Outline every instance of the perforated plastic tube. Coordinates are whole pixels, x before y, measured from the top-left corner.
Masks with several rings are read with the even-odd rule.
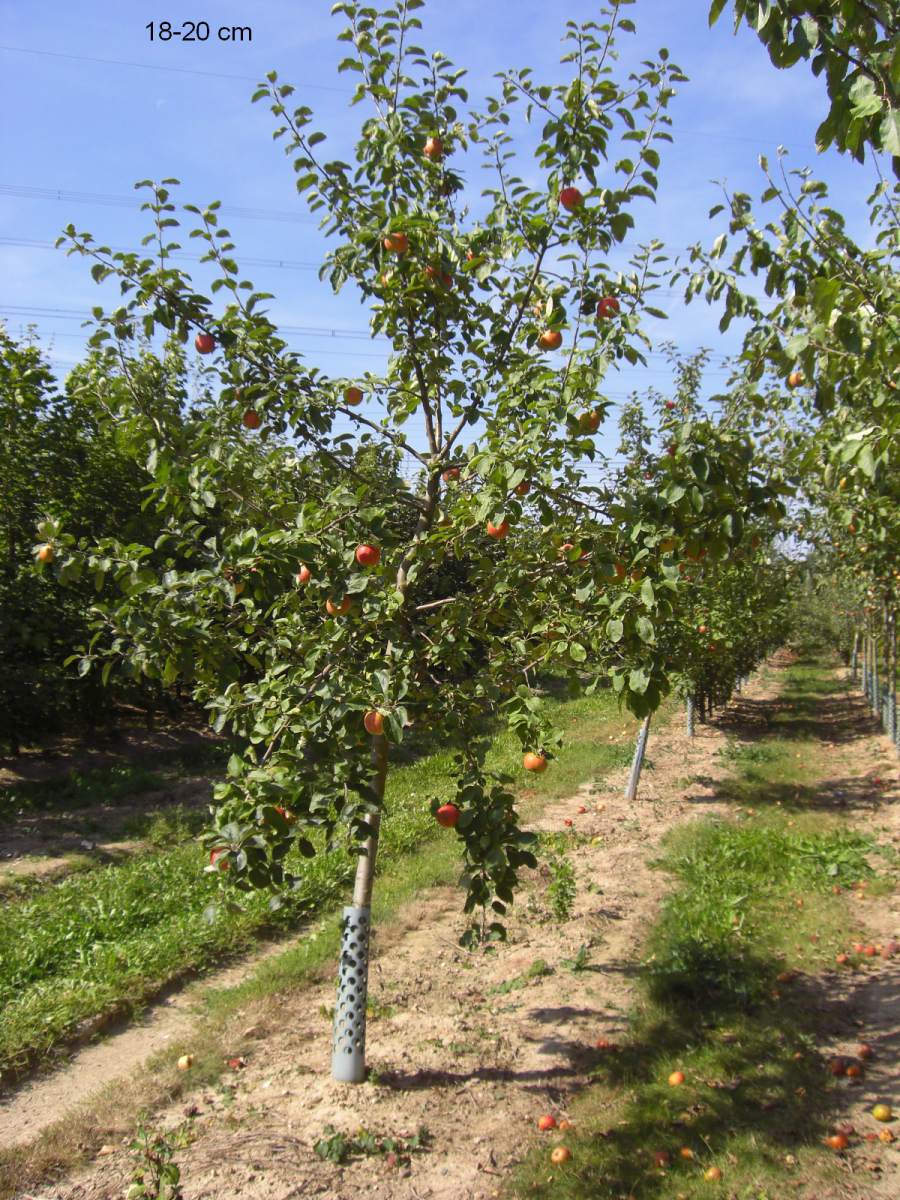
[[[346,906],[343,911],[342,934],[338,989],[334,1018],[332,1054],[332,1077],[339,1082],[360,1083],[364,1081],[366,1072],[365,1059],[366,1012],[371,911],[368,907]]]

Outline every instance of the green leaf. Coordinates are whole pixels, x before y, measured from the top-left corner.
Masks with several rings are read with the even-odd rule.
[[[726,6],[727,0],[713,0],[710,9],[708,19],[708,24],[710,28],[715,24]]]
[[[876,471],[876,465],[872,449],[869,444],[864,444],[855,462],[869,479],[873,479]]]
[[[853,117],[860,118],[877,115],[882,111],[883,103],[880,97],[876,94],[874,81],[866,75],[859,75],[850,88],[849,95]]]
[[[607,622],[606,629],[606,634],[610,641],[617,643],[622,639],[624,632],[624,624],[622,620],[618,619],[612,619]]]
[[[900,109],[886,114],[879,128],[879,133],[884,152],[894,157],[900,157]],[[900,61],[900,51],[898,51],[897,57]]]
[[[636,694],[642,695],[646,692],[649,681],[649,676],[643,668],[638,668],[631,671],[628,679],[629,689]]]
[[[655,631],[653,623],[646,616],[639,616],[635,623],[635,628],[638,635],[642,641],[649,644],[655,641]]]
[[[655,605],[655,594],[651,580],[648,578],[643,581],[641,589],[641,600],[648,609],[652,609]]]

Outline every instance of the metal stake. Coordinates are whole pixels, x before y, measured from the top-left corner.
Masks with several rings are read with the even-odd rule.
[[[635,801],[647,744],[651,717],[648,715],[643,721],[636,744],[629,781],[625,791],[625,801]]]

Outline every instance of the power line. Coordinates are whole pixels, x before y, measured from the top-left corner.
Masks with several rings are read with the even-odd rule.
[[[108,65],[124,66],[134,68],[207,77],[219,78],[259,84],[267,71],[255,76],[250,76],[157,64],[153,64],[72,54],[17,46],[0,45],[0,51],[58,58]],[[339,93],[348,96],[347,90],[333,85],[303,83],[295,86],[307,89]]]
[[[4,304],[0,303],[0,311],[16,316],[70,320],[88,320],[91,316],[85,310],[61,306],[53,307],[47,306]],[[391,340],[383,335],[373,335],[368,330],[354,329],[346,329],[308,325],[275,325],[279,332],[303,336],[321,336],[364,340],[374,342]],[[714,363],[718,361],[723,366],[728,363],[728,356],[713,356],[710,361]],[[648,351],[645,355],[649,358],[659,358],[664,357],[663,351]],[[635,367],[644,372],[650,370],[668,373],[668,369],[660,368]],[[707,373],[719,374],[724,372],[714,369],[707,368]]]
[[[146,201],[141,197],[131,197],[105,193],[95,193],[7,184],[0,184],[0,195],[14,196],[23,198],[59,201],[68,203],[89,204],[107,207],[139,208]],[[316,218],[285,210],[274,210],[223,204],[218,211],[224,214],[252,220],[267,220],[297,223],[310,223]]]
[[[246,265],[298,270],[318,270],[321,264],[317,263],[247,256],[241,256],[241,262]],[[0,237],[0,246],[7,246],[28,249],[52,250],[57,248],[55,243],[33,239],[20,239],[8,237]],[[180,251],[170,253],[167,257],[197,262],[203,261],[202,256]],[[126,253],[141,253],[130,248],[119,246],[110,246],[110,250]]]

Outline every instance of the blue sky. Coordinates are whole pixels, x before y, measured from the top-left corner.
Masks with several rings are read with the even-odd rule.
[[[366,314],[351,292],[334,297],[309,266],[321,261],[326,243],[294,192],[291,166],[271,136],[273,121],[265,106],[248,102],[254,83],[272,68],[296,86],[296,102],[309,104],[338,149],[352,143],[362,112],[347,105],[354,78],[335,71],[346,48],[335,40],[344,20],[330,17],[330,0],[265,0],[253,5],[222,0],[187,6],[88,0],[76,5],[55,0],[0,0],[0,75],[6,113],[0,172],[0,315],[13,333],[33,322],[60,373],[77,360],[84,338],[74,314],[115,295],[94,285],[84,260],[45,248],[69,221],[107,245],[135,248],[146,228],[136,207],[118,203],[140,178],[178,177],[183,200],[202,204],[212,200],[257,211],[223,220],[236,240],[239,258],[273,260],[244,269],[259,289],[276,294],[270,310],[277,322],[308,331],[287,338],[312,364],[340,377],[379,368],[385,354],[366,340]],[[786,73],[773,69],[761,44],[746,29],[734,36],[727,14],[712,31],[707,26],[708,0],[639,0],[627,13],[637,24],[637,36],[621,35],[622,69],[626,70],[664,45],[689,77],[672,104],[674,145],[663,150],[658,204],[643,202],[635,213],[640,241],[656,236],[674,250],[713,236],[705,214],[720,197],[714,178],[757,195],[763,188],[757,157],[787,146],[793,166],[810,165],[832,188],[832,200],[864,238],[863,198],[872,190],[874,171],[833,154],[815,155],[813,134],[827,107],[824,89],[803,64]],[[469,73],[467,84],[473,104],[494,88],[493,73],[525,64],[550,83],[561,79],[560,40],[565,19],[594,19],[600,6],[592,0],[571,0],[562,8],[534,0],[430,0],[423,12],[423,46],[444,51]],[[674,294],[661,301],[671,320],[652,323],[651,334],[689,349],[705,344],[721,355],[735,349],[735,337],[718,335],[717,316],[696,301],[686,309]],[[205,18],[215,31],[207,43],[150,42],[146,23],[164,17],[174,23]],[[619,400],[635,388],[666,387],[670,375],[662,358],[654,355],[647,366],[608,379],[608,394]],[[217,27],[251,25],[253,41],[227,44],[214,39]],[[718,362],[707,378],[711,390],[725,379]]]

